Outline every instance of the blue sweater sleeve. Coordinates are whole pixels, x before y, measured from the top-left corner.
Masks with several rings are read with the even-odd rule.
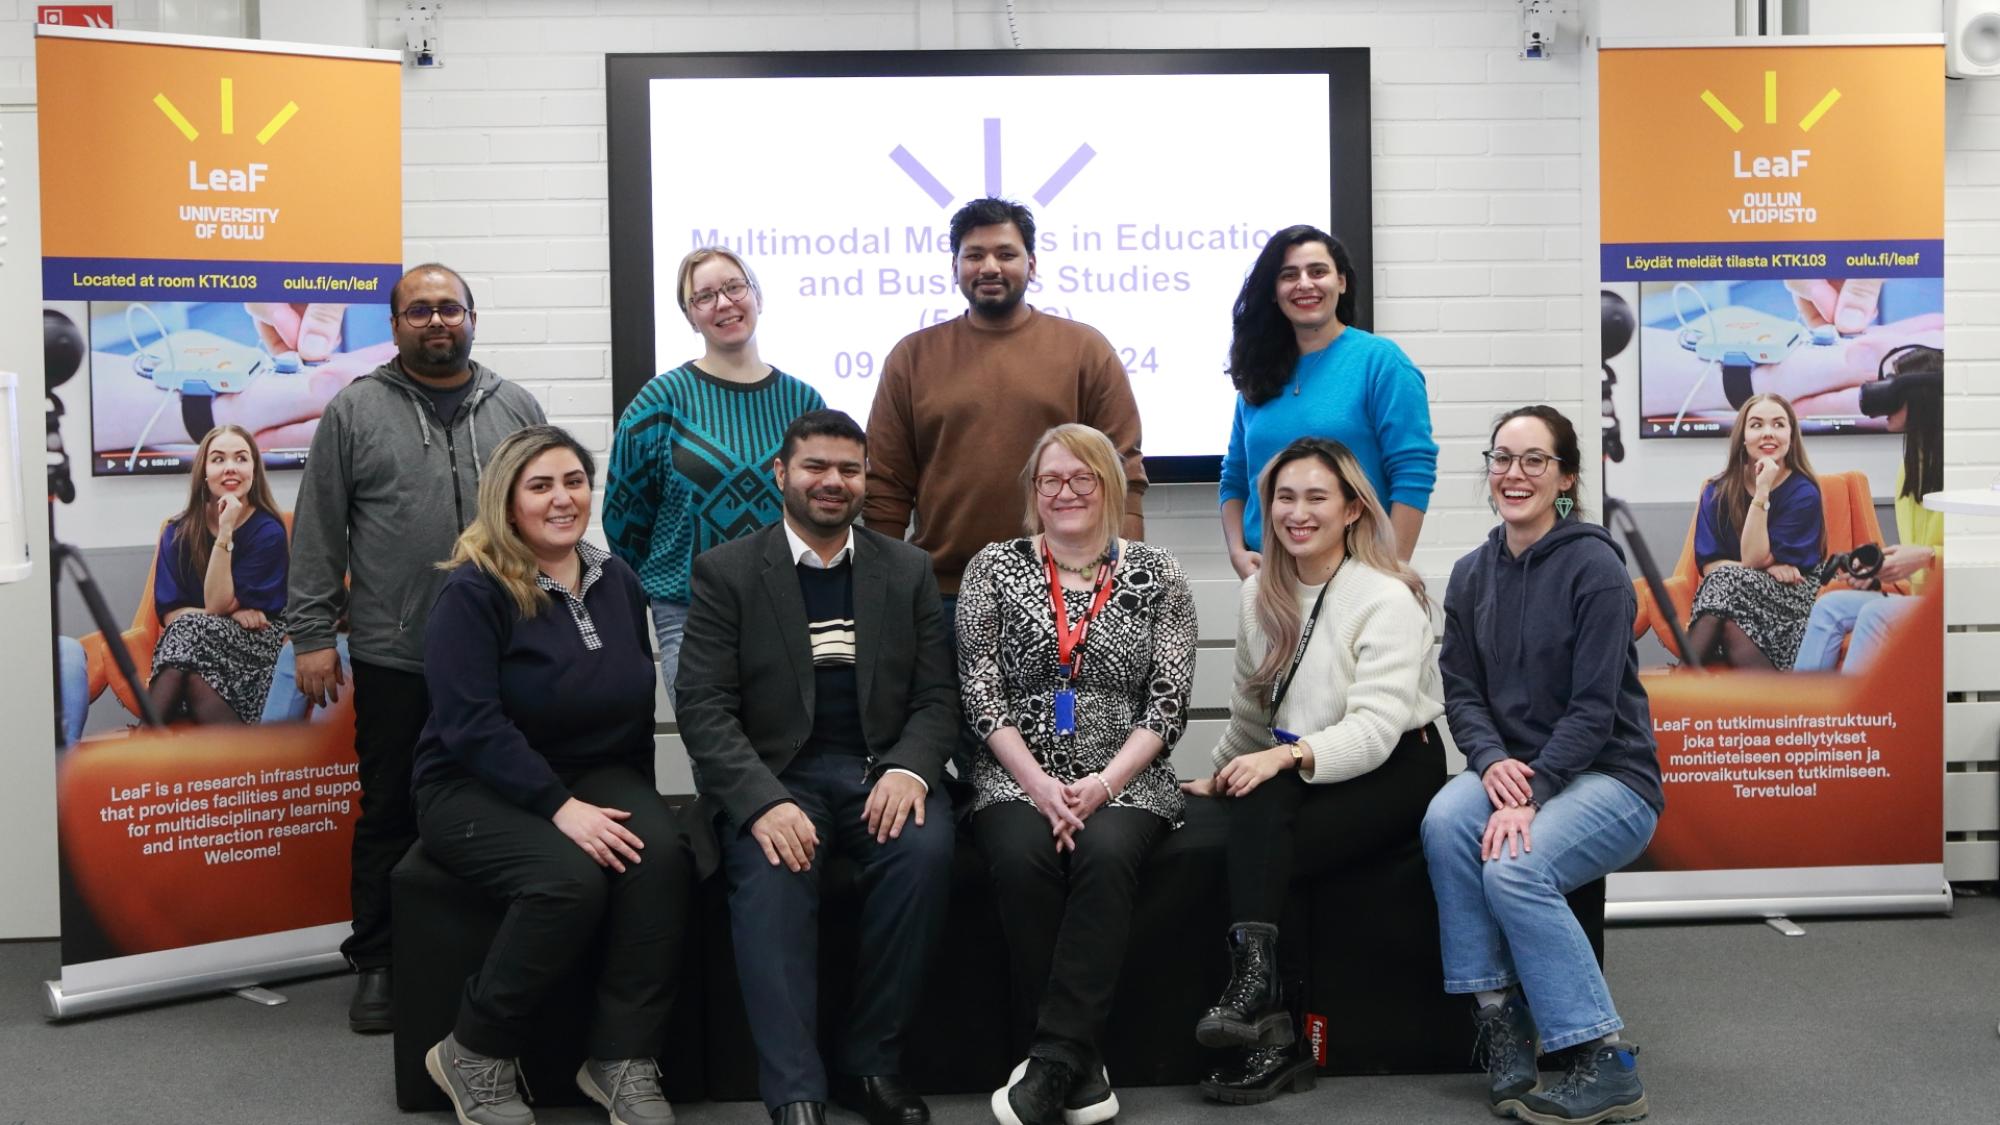
[[[176,565],[178,548],[173,526],[169,524],[161,533],[156,550],[153,597],[157,616],[162,617],[173,609],[193,604],[179,582]]]
[[[281,520],[268,513],[259,513],[242,535],[237,537],[232,565],[232,578],[239,607],[257,609],[270,616],[282,613],[286,606],[289,554],[285,530]]]
[[[1698,567],[1722,558],[1735,558],[1735,552],[1729,549],[1722,541],[1718,491],[1716,485],[1712,481],[1705,485],[1698,504],[1695,535],[1695,554]]]
[[[1772,555],[1776,562],[1804,569],[1819,563],[1824,517],[1822,496],[1817,486],[1803,477],[1795,477],[1797,485],[1784,491],[1782,499],[1774,498],[1767,526]]]
[[[1231,432],[1221,465],[1219,494],[1221,501],[1247,500],[1249,493],[1246,436],[1245,401],[1239,393],[1233,410]]]
[[[1383,466],[1388,480],[1388,495],[1381,498],[1384,508],[1399,503],[1424,512],[1436,483],[1438,447],[1433,438],[1425,381],[1420,371],[1395,344],[1384,341],[1386,354],[1374,371],[1371,389],[1372,411]]]
[[[508,716],[499,691],[500,667],[511,620],[518,612],[511,599],[484,575],[447,579],[432,609],[425,638],[425,674],[432,707],[430,727],[447,753],[471,774],[507,800],[539,816],[550,817],[571,797],[548,761],[532,747]]]
[[[1532,764],[1531,790],[1538,805],[1544,805],[1594,762],[1613,736],[1631,641],[1631,623],[1637,611],[1636,595],[1621,566],[1602,576],[1590,575],[1591,588],[1580,591],[1575,602],[1570,703]]]

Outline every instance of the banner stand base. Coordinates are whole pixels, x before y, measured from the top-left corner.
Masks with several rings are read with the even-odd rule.
[[[233,992],[263,1004],[284,1003],[286,998],[259,987],[270,982],[349,972],[347,962],[337,951],[330,951],[118,986],[94,989],[66,989],[62,981],[44,981],[45,1014],[49,1020],[58,1021],[176,999]],[[261,993],[276,1000],[267,1000],[249,993]]]
[[[288,1003],[288,998],[284,995],[260,986],[252,986],[233,990],[233,995],[262,1006],[275,1007]]]
[[[1769,896],[1752,898],[1725,898],[1611,901],[1605,906],[1607,923],[1709,920],[1735,918],[1768,921],[1774,925],[1779,918],[1789,922],[1792,916],[1840,916],[1910,914],[1950,914],[1954,902],[1949,884],[1941,882],[1935,892],[1898,892],[1870,894]]]
[[[1806,931],[1787,917],[1780,915],[1765,918],[1765,923],[1782,935],[1789,938],[1802,937],[1806,936]]]

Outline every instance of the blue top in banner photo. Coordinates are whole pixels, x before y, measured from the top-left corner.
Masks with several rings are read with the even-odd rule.
[[[337,301],[350,304],[386,303],[403,269],[397,263],[326,263],[94,258],[43,258],[44,296],[47,300],[301,301]]]
[[[1943,240],[1845,240],[1823,241],[1606,243],[1601,246],[1601,277],[1606,281],[1630,281],[1750,278],[1937,278],[1943,275]]]

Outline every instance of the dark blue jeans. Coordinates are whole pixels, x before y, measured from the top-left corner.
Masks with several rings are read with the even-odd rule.
[[[955,826],[950,801],[939,786],[928,795],[923,827],[907,820],[900,836],[878,844],[862,818],[869,791],[861,758],[839,755],[813,755],[795,760],[778,778],[818,831],[819,843],[811,869],[797,874],[770,862],[755,838],[745,828],[718,817],[730,892],[732,934],[742,994],[759,1060],[760,1093],[769,1109],[799,1101],[827,1101],[826,1065],[819,1055],[817,1034],[819,881],[827,860],[835,851],[847,854],[859,865],[864,896],[854,1002],[832,1063],[841,1074],[863,1076],[901,1073],[902,1037],[923,984],[947,914]]]

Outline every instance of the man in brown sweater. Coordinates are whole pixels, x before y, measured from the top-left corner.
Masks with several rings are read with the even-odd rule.
[[[869,462],[864,520],[870,529],[901,539],[915,510],[918,531],[913,542],[928,552],[950,616],[965,564],[982,546],[1022,534],[1024,506],[1018,475],[1038,438],[1051,426],[1078,421],[1105,432],[1122,455],[1129,482],[1123,536],[1142,539],[1141,497],[1146,488],[1139,414],[1126,371],[1104,336],[1087,325],[1038,311],[1023,301],[1035,271],[1035,223],[1027,208],[1011,201],[987,198],[967,203],[950,221],[950,241],[959,284],[970,305],[966,315],[907,335],[888,354],[867,423]]]

